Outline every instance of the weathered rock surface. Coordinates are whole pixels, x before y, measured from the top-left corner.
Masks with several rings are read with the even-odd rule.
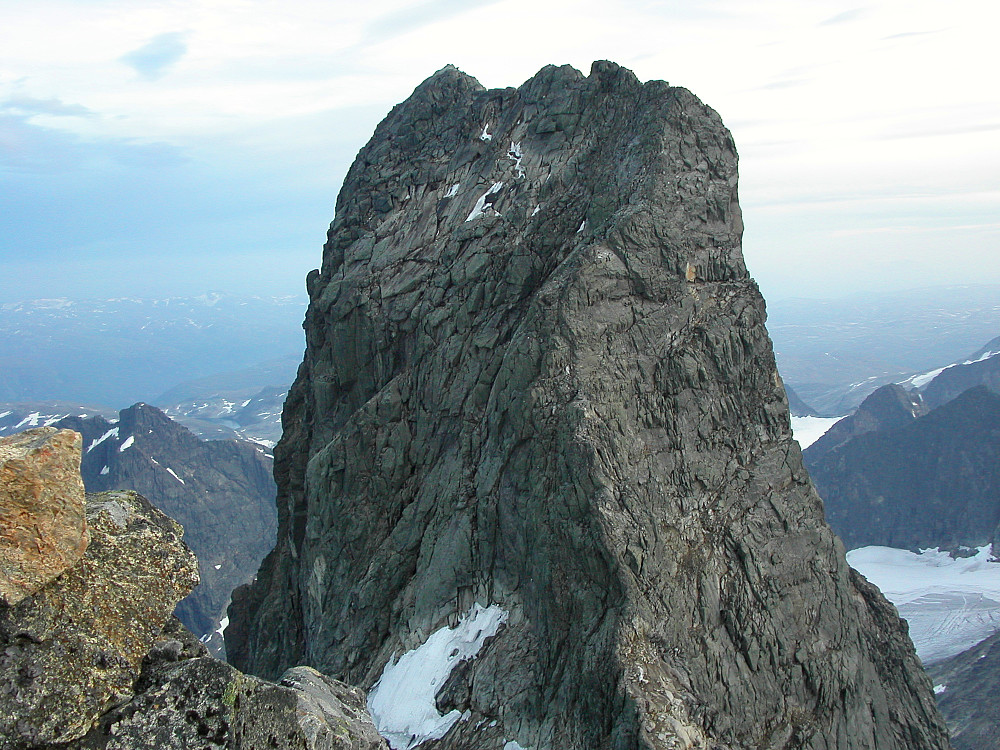
[[[234,750],[380,750],[386,746],[368,716],[363,692],[332,680],[305,666],[288,671],[277,684],[244,675],[229,665],[214,658],[176,619],[172,621],[147,657],[133,698],[106,713],[88,735],[63,747],[67,750],[142,750],[149,748],[187,750],[191,748],[230,748]]]
[[[112,706],[130,696],[144,656],[156,640],[177,602],[198,583],[196,560],[181,540],[182,528],[134,492],[109,492],[88,496],[86,507],[91,541],[82,560],[33,595],[12,607],[0,607],[0,747],[5,750],[73,740],[89,730],[94,721]]]
[[[951,730],[955,750],[1000,750],[1000,701],[996,700],[1000,692],[1000,633],[996,633],[967,651],[929,666],[928,671],[936,687],[938,704]]]
[[[84,485],[80,478],[81,440],[77,433],[52,427],[40,427],[0,439],[0,605],[14,605],[33,593],[77,562],[85,552],[89,539],[86,521]]]
[[[611,63],[595,63],[589,78],[568,67],[547,67],[520,88],[488,91],[453,67],[440,70],[387,116],[348,173],[319,271],[308,276],[307,353],[285,406],[283,439],[275,453],[280,508],[278,542],[252,586],[234,593],[226,645],[236,666],[270,677],[299,662],[367,688],[382,676],[384,667],[478,605],[502,607],[507,621],[477,654],[454,669],[436,695],[438,710],[463,713],[433,748],[808,748],[947,748],[947,733],[903,623],[877,590],[848,569],[789,430],[788,407],[764,325],[764,304],[742,261],[735,146],[717,114],[684,89],[648,82]]]
[[[177,615],[198,637],[208,637],[213,654],[222,652],[222,638],[215,635],[233,588],[251,580],[264,557],[274,544],[277,523],[271,458],[261,447],[245,441],[200,439],[155,407],[139,403],[119,412],[119,419],[113,423],[101,417],[69,417],[56,424],[81,432],[85,440],[81,472],[88,492],[130,488],[151,499],[157,507],[184,526],[185,541],[197,555],[201,584],[178,605]]]
[[[918,418],[901,419],[902,426],[888,427],[858,435],[830,450],[815,452],[812,445],[804,453],[810,474],[824,501],[828,521],[849,548],[878,545],[915,550],[934,547],[956,551],[996,543],[1000,551],[1000,432],[1000,396],[980,385]]]

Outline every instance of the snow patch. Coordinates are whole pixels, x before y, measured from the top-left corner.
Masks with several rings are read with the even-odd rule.
[[[129,448],[134,444],[134,435],[128,437],[125,441],[119,448],[119,452],[123,452]]]
[[[488,131],[489,123],[484,125],[482,132],[479,137],[481,141],[488,141],[492,140],[492,135]]]
[[[215,631],[220,637],[223,636],[225,630],[228,626],[230,622],[228,616],[224,616],[219,624],[221,626],[217,629]]]
[[[519,745],[516,741],[510,740],[505,743],[502,750],[530,750]]]
[[[479,197],[475,206],[465,221],[471,221],[484,214],[487,206],[487,202],[490,196],[498,193],[503,186],[503,182],[495,182],[484,194]]]
[[[970,359],[960,363],[956,363],[932,370],[923,374],[912,376],[906,380],[902,381],[901,385],[908,385],[917,388],[921,388],[926,385],[932,380],[946,370],[955,367],[974,364],[983,361],[999,354],[1000,351],[988,351],[979,357],[974,359]]]
[[[525,173],[521,164],[523,156],[520,142],[514,142],[512,141],[507,155],[514,163],[516,175],[519,178],[525,178]]]
[[[100,471],[99,474],[102,475],[107,475],[109,472],[109,468],[106,464]]]
[[[821,437],[835,424],[844,417],[836,417],[830,418],[810,416],[801,417],[791,416],[791,425],[794,438],[798,441],[801,449],[805,449]]]
[[[186,484],[184,480],[179,477],[172,469],[168,467],[164,467],[168,473],[169,473],[178,481],[182,484]]]
[[[213,566],[215,570],[220,570],[221,568],[221,564],[217,564]]]
[[[22,419],[14,428],[14,430],[26,425],[30,427],[37,427],[40,416],[39,412],[33,412]]]
[[[935,695],[940,694],[945,692],[948,686],[940,684],[933,686],[933,691]]]
[[[453,197],[457,194],[460,187],[460,183],[454,183],[449,189],[443,196],[445,198],[449,198]]]
[[[88,453],[94,449],[98,445],[102,443],[106,440],[111,437],[117,438],[119,433],[119,427],[114,427],[106,432],[99,438],[92,441],[86,452]]]
[[[9,416],[12,412],[10,410],[0,413],[0,418],[3,418]]]
[[[532,212],[531,216],[534,216],[539,213],[541,209],[541,205],[537,205]]]
[[[956,559],[936,548],[923,550],[918,554],[905,550],[876,546],[870,546],[850,551],[847,556],[848,563],[881,589],[883,593],[898,609],[901,617],[908,621],[910,634],[919,656],[926,665],[967,650],[1000,629],[1000,564],[991,560],[991,549],[988,545],[978,549],[977,555]]]
[[[380,678],[368,695],[368,707],[379,733],[386,739],[393,750],[409,750],[426,741],[443,737],[463,715],[455,709],[444,715],[438,714],[434,697],[459,662],[476,657],[487,639],[495,635],[509,614],[496,604],[485,608],[477,603],[459,622],[455,628],[444,627],[432,633],[423,644],[401,656],[398,660],[387,663]]]

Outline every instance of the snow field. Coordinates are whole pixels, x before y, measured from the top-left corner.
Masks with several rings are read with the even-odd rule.
[[[426,741],[443,737],[463,715],[455,709],[444,715],[438,713],[435,703],[435,695],[459,663],[477,656],[486,640],[496,634],[508,617],[508,612],[496,605],[483,607],[477,603],[459,622],[455,628],[442,628],[436,631],[420,646],[387,663],[380,678],[369,692],[368,707],[379,732],[394,750],[409,750]]]
[[[937,549],[922,550],[920,554],[886,547],[872,546],[850,551],[847,555],[848,563],[881,589],[883,593],[898,609],[901,617],[908,621],[910,634],[918,654],[926,665],[964,651],[1000,629],[1000,563],[992,558],[989,546],[983,547],[972,557],[955,559]]]

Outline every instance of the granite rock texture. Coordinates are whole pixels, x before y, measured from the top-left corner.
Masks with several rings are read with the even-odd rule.
[[[0,439],[0,605],[15,605],[72,566],[84,555],[89,539],[86,520],[84,485],[80,478],[81,438],[77,433],[52,427],[40,427]]]
[[[687,91],[600,61],[587,77],[567,66],[545,68],[518,89],[487,90],[452,66],[437,72],[385,118],[348,172],[319,270],[309,274],[306,355],[284,409],[284,436],[276,451],[279,539],[252,586],[234,591],[226,648],[236,667],[270,677],[300,662],[367,689],[389,663],[478,605],[499,605],[508,615],[503,627],[436,694],[437,709],[461,711],[465,718],[427,748],[807,748],[821,750],[946,748],[949,742],[928,682],[894,607],[846,565],[843,548],[829,529],[789,428],[788,407],[764,324],[764,303],[742,260],[736,146],[716,113]]]
[[[143,659],[159,635],[176,604],[198,583],[195,555],[181,542],[182,528],[134,492],[109,492],[88,496],[86,510],[91,542],[79,563],[15,606],[0,606],[0,748],[7,750],[69,741],[83,735],[103,712],[130,696]]]

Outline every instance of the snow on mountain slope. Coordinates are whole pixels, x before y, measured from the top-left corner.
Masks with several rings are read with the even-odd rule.
[[[925,663],[932,663],[964,651],[1000,629],[1000,562],[990,554],[990,547],[982,547],[971,557],[955,559],[936,549],[922,550],[920,554],[887,547],[870,546],[853,550],[847,554],[849,564],[882,590],[909,625],[910,633],[918,654]]]
[[[802,417],[791,416],[791,426],[795,439],[799,442],[800,448],[804,450],[818,439],[844,417],[826,417],[806,416]]]
[[[966,366],[982,362],[995,356],[1000,355],[1000,350],[990,350],[978,355],[960,362],[957,362],[938,368],[919,374],[913,375],[899,383],[906,388],[922,388],[928,384],[935,378],[946,370],[956,367]]]

